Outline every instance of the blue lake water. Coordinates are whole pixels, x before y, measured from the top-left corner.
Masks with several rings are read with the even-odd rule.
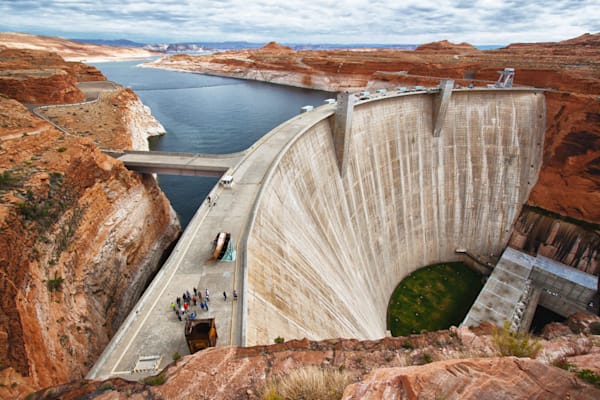
[[[332,93],[243,80],[164,70],[136,67],[141,61],[94,63],[108,79],[133,89],[145,105],[150,107],[154,116],[162,123],[167,132],[164,136],[150,138],[150,150],[217,154],[236,152],[246,149],[258,139],[283,122],[298,114],[302,105],[321,105],[326,98],[336,97]],[[216,178],[158,175],[159,185],[168,197],[179,216],[183,227],[187,225],[198,207],[217,182]]]

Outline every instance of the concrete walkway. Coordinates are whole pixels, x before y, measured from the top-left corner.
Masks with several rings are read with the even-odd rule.
[[[245,157],[226,173],[233,176],[233,185],[230,189],[219,185],[214,188],[209,195],[215,204],[211,206],[205,201],[198,210],[169,258],[87,376],[88,379],[104,379],[116,376],[132,380],[155,374],[172,361],[174,352],[184,355],[189,353],[184,336],[184,322],[179,321],[169,305],[187,290],[192,291],[194,286],[203,293],[207,287],[211,293],[208,313],[195,306],[191,308],[201,318],[214,317],[219,335],[216,346],[243,345],[244,273],[243,269],[245,257],[244,252],[246,229],[254,211],[255,202],[263,181],[275,159],[288,142],[305,129],[334,113],[336,105],[325,105],[313,111],[299,115],[276,128],[261,139],[245,152]],[[231,232],[237,252],[237,261],[228,263],[211,260],[212,242],[219,231]],[[234,302],[231,294],[234,287],[241,296]],[[223,301],[223,291],[227,291],[227,301]]]

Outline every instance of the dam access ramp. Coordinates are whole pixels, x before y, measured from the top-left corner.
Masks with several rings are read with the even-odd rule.
[[[309,110],[276,127],[244,152],[237,163],[221,173],[229,177],[228,184],[218,183],[199,208],[171,254],[87,376],[88,380],[118,377],[133,380],[158,373],[178,355],[189,354],[184,334],[185,321],[180,321],[169,305],[189,289],[210,290],[209,311],[193,308],[200,318],[214,318],[218,335],[217,346],[271,344],[276,337],[319,339],[338,337],[373,339],[384,337],[388,299],[398,282],[416,269],[438,262],[463,260],[454,250],[462,247],[475,256],[501,254],[510,236],[510,229],[537,178],[542,159],[545,113],[543,91],[534,88],[507,89],[481,88],[453,90],[448,84],[446,96],[440,96],[441,88],[355,97],[344,107],[342,101]],[[234,262],[218,262],[212,258],[212,244],[218,232],[229,232],[238,256]],[[234,288],[240,294],[236,301],[230,297]],[[346,123],[338,116],[349,112]]]

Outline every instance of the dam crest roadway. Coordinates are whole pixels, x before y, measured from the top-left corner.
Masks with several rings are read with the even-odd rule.
[[[352,95],[301,114],[276,127],[241,154],[201,157],[167,154],[156,157],[153,165],[135,151],[119,156],[131,168],[143,172],[165,172],[161,168],[192,174],[192,159],[197,158],[197,172],[231,177],[233,184],[216,184],[195,214],[171,254],[87,376],[88,380],[118,377],[133,380],[155,374],[172,361],[173,353],[188,354],[183,325],[169,305],[186,291],[210,289],[209,311],[193,308],[199,318],[215,318],[218,334],[217,346],[271,344],[275,337],[321,339],[335,337],[377,339],[386,335],[385,319],[388,299],[397,283],[412,271],[435,262],[470,260],[454,250],[460,247],[494,264],[508,243],[511,227],[535,182],[541,166],[546,103],[541,88],[480,88],[451,90],[449,95],[436,90],[380,93],[359,99]],[[218,262],[211,258],[213,238],[221,231],[230,232],[238,256],[235,262]],[[234,289],[240,294],[237,301],[230,298]]]

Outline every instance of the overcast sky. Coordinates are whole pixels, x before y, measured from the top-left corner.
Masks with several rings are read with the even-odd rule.
[[[0,31],[8,31],[75,38],[118,39],[123,38],[146,43],[197,41],[246,41],[263,43],[274,40],[281,43],[341,43],[418,44],[446,39],[455,42],[468,42],[472,44],[507,44],[517,42],[558,41],[588,33],[600,33],[600,0],[463,0],[455,1],[433,0],[226,0],[215,1],[191,0],[0,0]]]

